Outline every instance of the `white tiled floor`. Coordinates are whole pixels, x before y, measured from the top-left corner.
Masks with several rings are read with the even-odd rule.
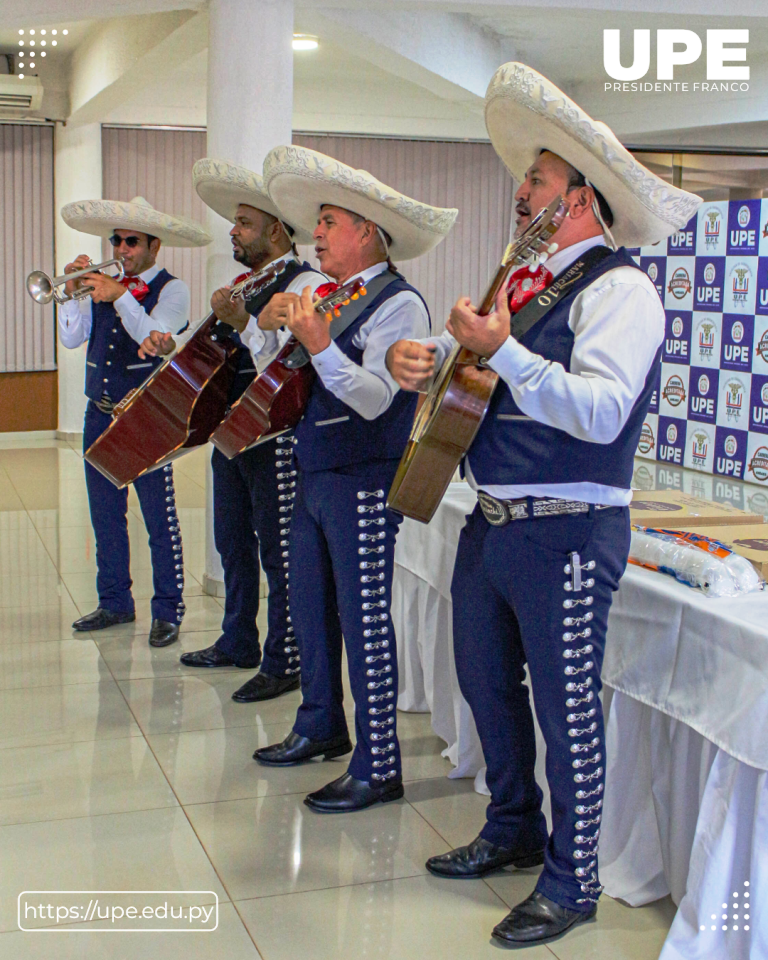
[[[128,500],[138,621],[95,634],[73,634],[71,621],[95,607],[95,559],[80,457],[73,446],[62,441],[14,440],[0,437],[0,954],[14,960],[220,960],[472,960],[499,955],[489,931],[535,884],[536,870],[497,874],[484,881],[453,883],[432,878],[423,868],[426,857],[472,839],[483,822],[486,801],[473,792],[471,781],[445,779],[449,768],[426,715],[399,715],[407,794],[405,800],[352,815],[319,818],[302,804],[303,796],[343,772],[344,760],[278,771],[260,767],[250,758],[255,748],[281,738],[289,730],[300,696],[296,692],[261,706],[234,704],[230,695],[251,673],[234,669],[202,673],[179,666],[178,653],[212,644],[219,634],[222,603],[201,594],[204,553],[204,452],[189,455],[176,464],[176,481],[187,571],[187,612],[180,644],[157,651],[148,648],[150,568],[146,536],[134,495]],[[183,890],[216,892],[221,902],[218,930],[190,935],[75,932],[52,935],[17,930],[16,896],[26,890]],[[656,960],[674,911],[669,900],[635,911],[604,897],[598,919],[550,945],[526,950],[529,960]]]

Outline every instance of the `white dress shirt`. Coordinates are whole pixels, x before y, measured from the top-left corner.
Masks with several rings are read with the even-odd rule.
[[[385,360],[388,348],[399,339],[416,339],[429,336],[429,316],[422,300],[416,293],[402,290],[385,301],[358,329],[352,340],[354,346],[363,350],[362,365],[358,365],[333,342],[324,350],[312,357],[312,363],[327,389],[365,419],[373,420],[387,410],[399,388],[386,367]],[[388,269],[387,261],[383,261],[350,278],[347,283],[358,277],[367,282]]]
[[[518,407],[528,416],[580,439],[602,445],[612,442],[622,430],[641,391],[665,331],[665,314],[657,292],[646,274],[627,265],[609,270],[580,292],[571,303],[568,325],[575,335],[569,373],[561,364],[546,360],[510,337],[491,358],[488,365],[497,372],[509,388]],[[544,476],[540,482],[521,485],[483,485],[481,489],[500,499],[515,499],[526,496],[553,497],[610,505],[627,505],[631,499],[631,490],[592,483],[547,483]],[[545,264],[555,277],[591,248],[605,243],[601,235],[559,250]],[[424,340],[435,345],[438,369],[456,342],[447,332],[435,340]],[[465,460],[466,478],[474,489],[480,489],[471,471],[472,451]]]
[[[158,302],[149,314],[128,290],[113,303],[127,333],[139,344],[154,330],[175,334],[188,322],[190,309],[190,294],[187,286],[182,280],[175,278],[165,284],[160,293]],[[59,336],[64,347],[71,349],[78,347],[89,339],[92,323],[92,302],[90,298],[69,301],[58,307]],[[138,276],[148,285],[158,274],[161,268],[153,266]]]

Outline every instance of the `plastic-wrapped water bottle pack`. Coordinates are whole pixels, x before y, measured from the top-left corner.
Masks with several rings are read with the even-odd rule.
[[[629,559],[632,563],[665,573],[692,587],[701,589],[707,597],[732,597],[762,589],[764,582],[750,562],[719,541],[691,532],[649,528],[633,524]]]

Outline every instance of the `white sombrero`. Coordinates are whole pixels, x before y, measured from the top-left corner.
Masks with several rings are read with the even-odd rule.
[[[81,232],[106,238],[116,229],[135,230],[158,238],[168,247],[200,247],[211,243],[212,237],[200,224],[188,218],[173,216],[156,210],[142,197],[136,197],[129,202],[106,200],[87,200],[70,203],[63,207],[61,213],[63,219],[70,227]]]
[[[431,206],[408,197],[380,182],[367,171],[355,169],[321,153],[298,146],[275,147],[267,156],[264,165],[264,183],[270,197],[287,220],[310,232],[314,230],[322,205],[333,205],[353,212],[371,221],[384,230],[391,239],[389,250],[394,260],[409,260],[425,254],[443,240],[450,230],[458,214],[458,210]]]
[[[244,167],[226,160],[203,158],[195,163],[193,169],[193,181],[195,189],[204,203],[229,222],[233,222],[239,204],[246,204],[283,221],[283,216],[265,190],[262,176]],[[301,230],[289,220],[284,220],[295,231],[291,239],[300,244],[312,244],[312,233]]]
[[[551,82],[535,70],[521,63],[511,62],[500,66],[490,83],[485,98],[485,122],[494,148],[513,176],[522,182],[528,169],[543,148],[557,154],[582,173],[605,198],[614,216],[612,231],[618,246],[637,247],[655,243],[685,226],[702,202],[701,198],[669,184],[636,161],[622,145],[607,125],[593,119]]]

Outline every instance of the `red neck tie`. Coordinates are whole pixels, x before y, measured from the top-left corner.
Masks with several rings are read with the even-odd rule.
[[[550,285],[554,278],[551,272],[541,265],[535,273],[527,266],[512,273],[508,284],[509,302],[509,308],[512,313],[516,313],[532,299],[536,294]]]
[[[324,283],[315,289],[315,298],[322,299],[339,289],[339,285],[331,281],[331,282]]]

